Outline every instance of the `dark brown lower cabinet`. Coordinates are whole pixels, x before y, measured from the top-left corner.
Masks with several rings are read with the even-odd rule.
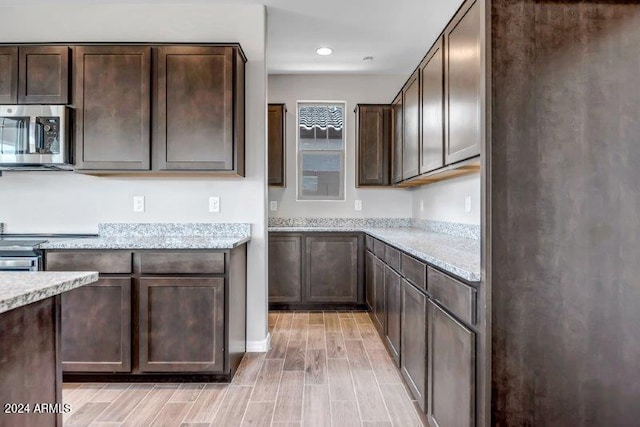
[[[475,357],[476,353],[475,338],[475,333],[451,316],[438,305],[429,300],[429,342],[428,375],[429,380],[428,395],[428,418],[431,426],[466,427],[475,426]]]
[[[303,262],[302,253],[302,235],[298,234],[287,234],[283,235],[271,235],[269,238],[268,248],[269,268],[269,301],[280,303],[298,303],[302,301],[302,266]]]
[[[96,282],[65,293],[61,295],[61,356],[63,370],[67,372],[131,372],[131,305],[132,295],[131,278],[125,278],[102,278]]]
[[[374,258],[373,269],[374,306],[373,307],[374,323],[381,336],[385,337],[386,326],[385,303],[385,264],[378,258]]]
[[[369,310],[373,311],[375,298],[374,291],[374,263],[375,258],[372,252],[366,250],[365,257],[365,299]]]
[[[401,373],[420,408],[426,412],[426,398],[427,338],[427,304],[428,298],[405,280],[402,280],[401,290],[402,300],[401,331]],[[450,424],[439,424],[444,427]]]
[[[396,365],[400,366],[401,323],[402,300],[401,287],[401,278],[399,274],[394,271],[391,267],[385,265],[385,279],[386,297],[385,301],[386,317],[386,338],[387,346]]]
[[[139,356],[140,370],[144,372],[222,372],[224,367],[224,278],[176,277],[139,278]]]
[[[306,257],[305,261],[306,269],[305,288],[306,300],[310,302],[347,302],[354,303],[358,301],[358,264],[359,252],[358,235],[322,235],[318,236],[305,236]]]

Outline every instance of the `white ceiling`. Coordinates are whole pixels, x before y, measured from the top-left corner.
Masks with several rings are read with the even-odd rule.
[[[408,74],[414,69],[460,5],[462,0],[192,0],[181,2],[174,0],[66,0],[78,3],[180,3],[186,5],[190,3],[266,4],[268,17],[267,54],[267,67],[270,74],[310,73],[317,74],[335,73],[374,74]],[[0,4],[47,3],[42,0],[0,0]],[[331,47],[334,51],[331,56],[321,57],[314,52],[321,46]],[[374,61],[362,61],[365,56],[372,56]]]

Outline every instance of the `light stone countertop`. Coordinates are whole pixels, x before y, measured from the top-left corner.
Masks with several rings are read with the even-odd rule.
[[[47,250],[54,249],[110,249],[114,250],[123,249],[232,249],[250,241],[250,236],[153,236],[143,237],[133,236],[115,235],[111,236],[89,238],[65,239],[53,240],[47,243],[41,244],[38,248]]]
[[[98,272],[0,272],[0,314],[62,293],[96,281],[98,280]]]
[[[468,282],[479,282],[481,278],[481,245],[480,240],[465,238],[443,233],[438,233],[414,227],[337,227],[269,227],[268,232],[364,232],[423,261],[433,265]]]

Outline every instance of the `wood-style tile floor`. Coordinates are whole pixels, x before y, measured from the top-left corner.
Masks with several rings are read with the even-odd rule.
[[[64,426],[179,426],[183,427],[228,426],[389,426],[406,427],[427,425],[407,392],[400,376],[367,314],[362,312],[270,312],[268,325],[272,335],[272,349],[267,353],[247,353],[231,384],[117,384],[69,383],[63,385],[63,401],[72,405],[72,412],[65,415]]]

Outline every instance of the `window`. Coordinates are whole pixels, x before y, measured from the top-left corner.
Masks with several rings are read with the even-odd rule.
[[[298,175],[297,188],[298,200],[344,200],[345,194],[345,138],[344,127],[345,119],[344,114],[346,106],[344,102],[298,102]]]

